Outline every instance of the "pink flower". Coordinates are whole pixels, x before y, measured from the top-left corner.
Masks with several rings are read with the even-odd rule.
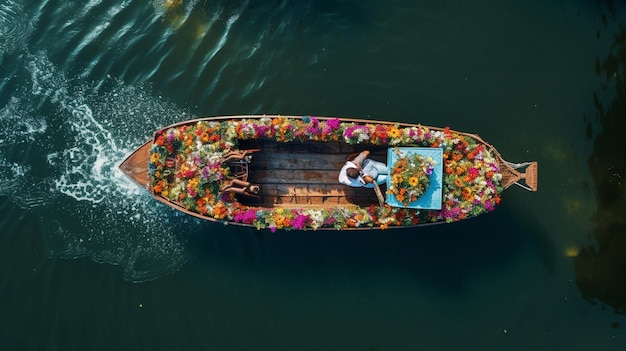
[[[330,129],[331,131],[336,130],[340,128],[340,122],[338,118],[333,119],[327,120],[326,124]]]
[[[309,219],[309,216],[302,214],[297,214],[295,218],[291,221],[291,225],[294,229],[298,229],[299,230],[304,229],[308,223]]]

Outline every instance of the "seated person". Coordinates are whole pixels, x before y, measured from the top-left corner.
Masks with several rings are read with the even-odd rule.
[[[354,157],[355,154],[350,155],[341,170],[338,179],[340,183],[354,187],[365,187],[372,188],[374,187],[373,183],[380,184],[386,183],[388,173],[387,164],[367,158],[370,152],[366,150]]]

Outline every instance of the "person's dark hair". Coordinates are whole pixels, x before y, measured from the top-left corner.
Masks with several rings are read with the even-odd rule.
[[[358,169],[353,167],[351,167],[346,169],[346,175],[351,178],[354,179],[358,178],[359,174],[360,173]]]

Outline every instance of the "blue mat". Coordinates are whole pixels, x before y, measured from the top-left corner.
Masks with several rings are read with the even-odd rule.
[[[389,148],[387,155],[387,163],[389,170],[393,169],[394,165],[400,157],[409,156],[416,154],[423,156],[424,158],[431,157],[436,163],[430,178],[430,184],[423,195],[419,197],[416,201],[408,203],[408,207],[397,201],[394,195],[390,194],[386,194],[386,203],[392,206],[397,207],[420,209],[441,209],[442,205],[443,171],[443,152],[441,148],[400,147],[398,148]],[[390,188],[392,178],[390,174],[387,180],[387,188]],[[396,150],[400,150],[400,156],[396,154]]]

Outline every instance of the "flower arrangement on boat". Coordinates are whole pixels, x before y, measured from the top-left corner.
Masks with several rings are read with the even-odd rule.
[[[219,220],[227,220],[254,226],[258,228],[283,229],[303,229],[365,227],[381,227],[442,221],[452,222],[493,210],[499,202],[501,176],[497,161],[490,151],[471,137],[453,132],[449,129],[435,130],[420,126],[405,127],[391,124],[366,124],[305,116],[301,118],[286,117],[256,118],[228,121],[199,121],[194,124],[184,124],[157,132],[152,146],[149,165],[150,187],[154,194],[176,203],[191,211]],[[221,164],[221,159],[227,151],[237,146],[239,140],[247,140],[266,137],[281,142],[304,141],[338,141],[350,144],[398,146],[405,145],[442,148],[444,164],[444,196],[442,210],[422,210],[399,208],[388,206],[373,206],[348,211],[343,208],[323,209],[279,209],[245,206],[238,202],[233,194],[219,192],[222,181],[231,177],[229,168]],[[396,194],[409,202],[423,193],[428,185],[428,175],[434,165],[428,160],[407,160],[406,168],[396,170],[398,183],[406,182],[415,192],[401,194],[401,189]]]
[[[396,153],[399,157],[390,171],[391,181],[387,193],[392,194],[398,202],[404,204],[406,208],[410,202],[415,202],[426,190],[430,184],[430,176],[433,172],[436,162],[430,157],[425,157],[419,154],[402,155],[396,147]]]

